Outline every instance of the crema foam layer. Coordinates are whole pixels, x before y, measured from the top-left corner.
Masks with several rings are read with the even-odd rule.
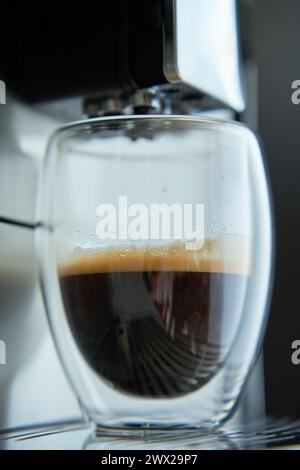
[[[132,245],[122,245],[105,248],[75,248],[72,253],[59,263],[59,276],[113,272],[165,271],[192,272],[212,272],[250,275],[250,244],[249,239],[236,236],[225,236],[218,238],[206,240],[201,250],[187,250],[184,243],[179,243],[144,245],[140,244]]]

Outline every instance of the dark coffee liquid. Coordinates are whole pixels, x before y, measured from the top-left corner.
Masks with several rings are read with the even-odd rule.
[[[247,276],[237,273],[209,271],[210,263],[204,260],[195,267],[192,256],[181,248],[179,253],[171,250],[162,257],[154,252],[126,256],[126,252],[114,251],[82,257],[80,262],[68,266],[61,272],[60,283],[65,310],[72,333],[81,352],[91,367],[104,379],[117,389],[135,395],[153,397],[174,397],[194,391],[213,377],[222,365],[228,344],[233,338],[241,311]],[[200,271],[201,266],[207,270]]]

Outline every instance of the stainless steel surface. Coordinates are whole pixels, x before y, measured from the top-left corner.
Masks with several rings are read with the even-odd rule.
[[[163,71],[165,78],[165,83],[153,83],[150,89],[138,89],[129,93],[122,91],[115,92],[107,95],[102,93],[100,98],[96,96],[87,98],[84,111],[90,117],[119,114],[134,114],[136,107],[148,108],[155,113],[162,112],[170,114],[196,114],[209,109],[219,109],[224,106],[239,112],[245,108],[245,102],[241,85],[239,43],[237,23],[236,0],[230,0],[183,0],[164,0],[165,13],[163,29]],[[147,56],[150,51],[145,51],[145,61]]]
[[[165,0],[166,6],[173,14],[168,18],[165,31],[165,53],[164,72],[169,82],[175,84],[182,83],[190,88],[190,93],[199,91],[217,99],[238,111],[243,110],[245,105],[240,81],[238,37],[236,11],[236,0],[188,0]]]

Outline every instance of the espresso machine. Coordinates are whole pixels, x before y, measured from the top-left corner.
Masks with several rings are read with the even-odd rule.
[[[35,247],[35,231],[40,222],[36,217],[37,189],[47,141],[52,132],[63,124],[85,118],[126,114],[205,114],[240,120],[245,106],[243,90],[248,81],[246,68],[240,59],[237,1],[231,0],[107,0],[101,1],[62,2],[57,10],[51,3],[36,5],[25,2],[14,15],[14,37],[4,35],[1,39],[0,78],[6,85],[6,103],[0,106],[0,338],[6,344],[6,365],[0,365],[0,429],[9,428],[34,423],[80,418],[80,409],[63,373],[49,334],[38,278],[37,257]],[[261,373],[258,369],[250,385],[258,396],[262,396]],[[247,395],[240,413],[247,412]],[[245,78],[242,87],[241,72]]]

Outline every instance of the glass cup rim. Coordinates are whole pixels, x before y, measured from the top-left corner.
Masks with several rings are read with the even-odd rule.
[[[233,120],[215,116],[205,115],[200,115],[160,114],[151,114],[129,115],[125,115],[102,116],[103,117],[87,118],[74,121],[63,125],[58,128],[52,133],[52,137],[56,137],[60,134],[73,130],[75,131],[80,129],[86,125],[92,126],[98,124],[102,124],[115,122],[136,121],[168,121],[212,125],[220,125],[233,128],[234,129],[239,129],[245,132],[254,132],[243,123]]]

